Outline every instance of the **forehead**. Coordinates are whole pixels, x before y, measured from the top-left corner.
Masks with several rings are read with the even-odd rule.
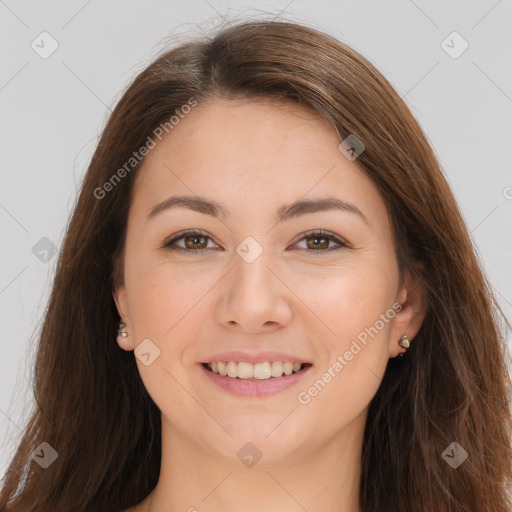
[[[336,149],[339,143],[337,133],[316,112],[302,108],[292,103],[258,99],[254,100],[223,100],[219,99],[204,104],[200,103],[176,125],[150,153],[146,159],[145,167],[157,162],[186,159],[191,168],[197,161],[203,166],[205,158],[212,164],[220,161],[229,166],[253,165],[263,167],[272,162],[283,162],[297,163],[314,161],[316,154]]]
[[[333,128],[315,112],[304,109],[295,104],[264,100],[216,100],[206,104],[199,104],[188,114],[149,152],[137,177],[133,206],[145,211],[172,194],[182,194],[208,196],[233,207],[234,214],[242,210],[253,213],[264,208],[274,210],[286,202],[292,202],[304,197],[308,198],[337,195],[353,202],[360,202],[369,215],[386,216],[385,206],[376,187],[356,162],[348,160],[338,149],[341,139]]]

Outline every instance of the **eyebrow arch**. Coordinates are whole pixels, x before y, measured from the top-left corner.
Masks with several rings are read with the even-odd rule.
[[[339,210],[354,213],[369,226],[369,221],[359,208],[348,202],[332,196],[329,196],[324,198],[311,200],[300,200],[280,207],[277,212],[275,222],[278,223],[305,215],[322,211],[333,210]],[[218,202],[198,196],[179,195],[181,196],[172,196],[159,203],[149,210],[146,222],[153,218],[165,210],[179,207],[188,209],[218,218],[229,219],[230,215],[226,207]]]

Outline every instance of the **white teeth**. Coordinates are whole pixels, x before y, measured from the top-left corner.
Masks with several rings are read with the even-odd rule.
[[[283,373],[283,363],[279,361],[273,361],[271,367],[271,376],[274,377],[281,377]]]
[[[275,378],[294,373],[300,371],[303,365],[299,363],[277,361],[252,364],[247,362],[239,362],[231,361],[223,362],[222,361],[209,363],[207,365],[213,372],[223,376],[227,376],[232,378],[249,379],[267,380],[273,377]]]
[[[262,380],[269,379],[271,376],[271,372],[270,363],[268,362],[263,362],[265,363],[260,363],[254,364],[254,378]],[[247,363],[245,364],[249,364],[251,363]]]
[[[293,363],[289,362],[285,362],[283,365],[283,370],[286,376],[287,375],[291,375],[293,371]]]
[[[237,371],[237,375],[234,377],[238,376],[240,378],[253,378],[254,374],[254,369],[253,364],[244,362],[239,362],[238,365]]]
[[[229,361],[227,365],[227,375],[234,378],[237,377],[237,363],[233,361]]]
[[[218,361],[218,373],[222,376],[227,376],[226,364],[223,362]],[[212,369],[213,371],[213,368]]]

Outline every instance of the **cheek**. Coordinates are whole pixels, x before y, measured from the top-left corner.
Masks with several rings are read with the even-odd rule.
[[[195,279],[184,269],[171,268],[163,262],[138,256],[131,259],[131,267],[127,265],[126,282],[130,299],[130,315],[133,333],[137,345],[146,339],[151,340],[157,348],[158,356],[148,365],[144,364],[142,359],[136,358],[139,373],[146,389],[159,408],[164,411],[171,410],[176,402],[188,404],[187,394],[179,383],[185,383],[187,378],[183,366],[183,354],[194,337],[193,330],[197,323],[192,321],[201,297],[204,293],[199,279]]]
[[[357,264],[348,264],[324,277],[318,275],[313,278],[301,281],[299,295],[308,307],[319,319],[308,316],[319,326],[318,339],[324,352],[316,372],[302,388],[302,399],[298,398],[299,403],[311,408],[315,413],[339,426],[339,421],[349,421],[366,407],[378,389],[387,364],[389,332],[396,311],[392,309],[396,293],[397,269],[390,265],[386,267],[370,259],[364,262],[362,257]]]
[[[396,269],[391,265],[384,265],[369,255],[361,255],[361,257],[356,256],[335,267],[320,269],[308,275],[289,275],[289,281],[293,281],[293,288],[309,310],[308,316],[314,314],[322,325],[321,334],[332,351],[341,349],[363,330],[373,325],[393,304],[396,292],[397,276]]]
[[[185,315],[200,298],[202,285],[186,267],[172,266],[155,254],[133,251],[126,259],[126,281],[129,298],[131,320],[139,338],[152,336],[164,343],[181,325],[186,324]]]

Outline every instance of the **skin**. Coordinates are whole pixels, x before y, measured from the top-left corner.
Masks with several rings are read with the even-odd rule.
[[[125,283],[114,288],[114,297],[128,337],[117,339],[122,350],[133,350],[147,337],[160,349],[160,356],[147,366],[136,360],[143,383],[162,413],[162,464],[158,485],[148,497],[129,511],[272,512],[325,511],[357,512],[362,442],[368,407],[381,382],[389,358],[405,351],[397,342],[404,333],[412,340],[419,330],[425,314],[424,294],[406,273],[402,284],[392,241],[392,229],[382,197],[356,161],[350,161],[337,149],[341,140],[333,128],[315,114],[291,103],[221,100],[198,105],[148,154],[137,180],[129,214],[124,265]],[[300,356],[314,365],[298,384],[270,397],[234,397],[211,383],[197,364],[210,355],[236,349],[280,351]],[[403,308],[393,317],[306,406],[298,402],[297,393],[308,389],[351,345],[361,331],[373,325],[396,302]],[[330,194],[358,206],[368,220],[368,225],[354,213],[334,210],[318,212],[275,224],[276,209],[297,200],[322,198]],[[170,195],[196,194],[225,204],[232,217],[223,220],[183,208],[167,210],[146,222],[147,211]],[[190,229],[206,231],[210,239],[189,239],[189,246],[204,251],[193,255],[161,248],[173,234]],[[238,255],[235,248],[249,235],[262,247],[263,253],[251,264]],[[262,453],[262,458],[250,469],[242,464],[236,453],[249,441]],[[304,239],[303,232],[319,229],[328,231],[350,246],[333,250],[339,244],[322,239],[315,249],[313,236]],[[176,243],[185,248],[186,239]]]

